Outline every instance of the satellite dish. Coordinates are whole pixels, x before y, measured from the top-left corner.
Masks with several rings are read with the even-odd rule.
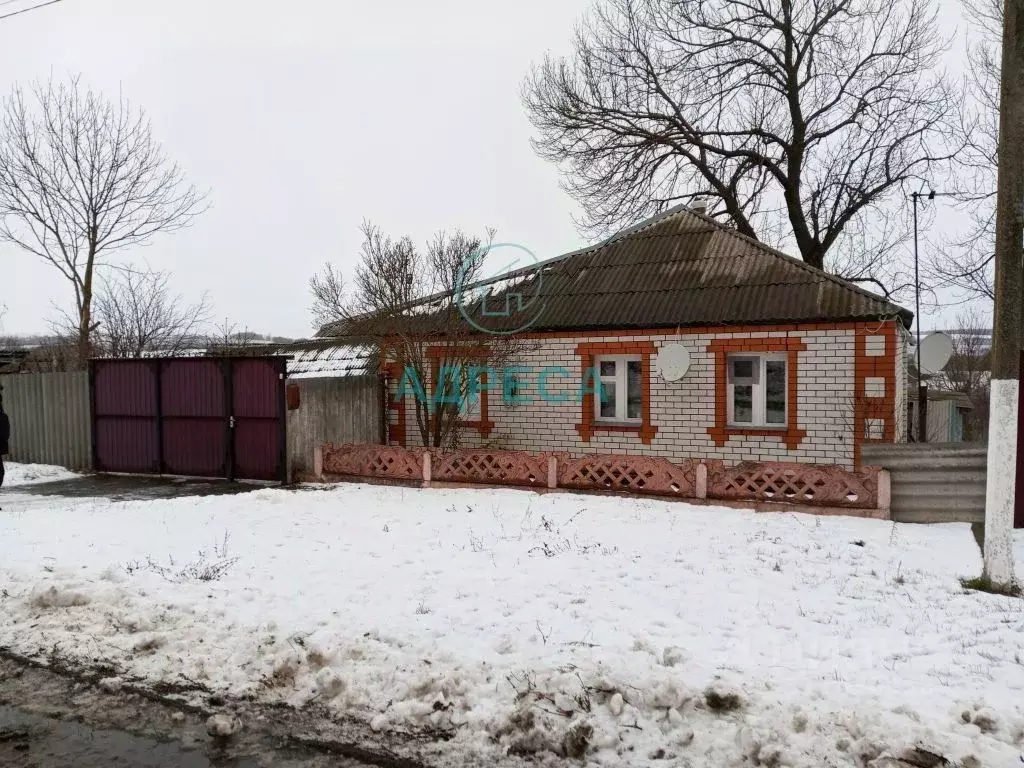
[[[690,355],[686,347],[677,343],[663,345],[656,356],[656,365],[662,376],[666,381],[674,382],[683,378],[690,367]]]
[[[950,336],[941,332],[935,332],[930,334],[921,341],[920,348],[920,365],[922,374],[930,375],[940,372],[948,362],[953,352],[953,342]]]

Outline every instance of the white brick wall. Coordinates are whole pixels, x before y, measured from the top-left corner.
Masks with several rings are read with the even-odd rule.
[[[620,336],[588,336],[531,340],[515,362],[532,370],[523,395],[531,398],[529,404],[504,405],[500,390],[489,392],[489,417],[496,425],[486,441],[475,429],[464,429],[459,441],[463,446],[480,446],[535,451],[644,453],[678,460],[685,458],[723,459],[731,463],[746,460],[785,460],[853,466],[853,419],[855,330],[838,329],[809,331]],[[715,359],[706,349],[712,339],[784,337],[801,337],[807,349],[799,353],[798,427],[807,432],[797,449],[789,450],[780,437],[731,435],[725,445],[717,446],[707,432],[715,424]],[[654,369],[651,376],[651,422],[659,429],[650,444],[643,444],[638,434],[631,432],[595,432],[590,441],[583,444],[575,427],[581,420],[582,407],[578,397],[580,364],[574,348],[581,342],[621,341],[652,341],[658,349],[665,343],[680,343],[689,349],[692,366],[680,382],[665,382]],[[562,366],[570,376],[554,375],[547,382],[551,396],[565,396],[565,402],[546,402],[537,393],[539,372],[547,366]],[[408,408],[408,445],[420,444],[411,404]]]

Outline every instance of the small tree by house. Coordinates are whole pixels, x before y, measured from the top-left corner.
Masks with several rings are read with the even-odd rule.
[[[483,387],[500,391],[505,382],[488,380],[504,368],[524,343],[510,336],[485,334],[465,321],[456,304],[460,287],[474,283],[480,275],[483,259],[494,233],[488,230],[485,240],[459,231],[437,233],[422,251],[407,236],[392,238],[371,223],[364,223],[362,230],[364,240],[350,291],[338,271],[329,265],[310,280],[314,317],[332,333],[369,341],[378,348],[383,359],[395,365],[398,395],[414,401],[415,427],[424,446],[452,447],[458,443],[460,426],[479,419],[480,393]]]

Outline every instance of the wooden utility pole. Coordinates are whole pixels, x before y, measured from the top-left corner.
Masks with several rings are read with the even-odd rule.
[[[1012,540],[1016,467],[1022,321],[1024,238],[1024,0],[1005,0],[1003,38],[1002,43],[995,257],[995,287],[990,420],[988,453],[984,559],[984,575],[995,587],[1011,588],[1015,579]]]

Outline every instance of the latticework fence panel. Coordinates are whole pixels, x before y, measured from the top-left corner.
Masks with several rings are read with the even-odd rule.
[[[491,484],[505,484],[521,486],[543,486],[547,485],[548,454],[534,454],[518,451],[500,451],[477,449],[432,453],[432,480],[437,481]]]
[[[569,488],[615,490],[664,495],[672,495],[688,498],[695,496],[695,469],[698,462],[687,460],[677,465],[663,458],[637,455],[588,454],[575,459],[558,460],[558,486]]]
[[[773,501],[812,505],[874,509],[877,505],[879,467],[866,467],[856,473],[837,466],[819,466],[806,464],[773,462],[761,463],[746,462],[732,467],[725,467],[721,461],[708,461],[708,498],[716,499]]]
[[[391,478],[409,480],[423,480],[423,449],[408,449],[394,446],[345,444],[340,446],[327,443],[323,448],[323,473],[331,475],[348,475]]]

